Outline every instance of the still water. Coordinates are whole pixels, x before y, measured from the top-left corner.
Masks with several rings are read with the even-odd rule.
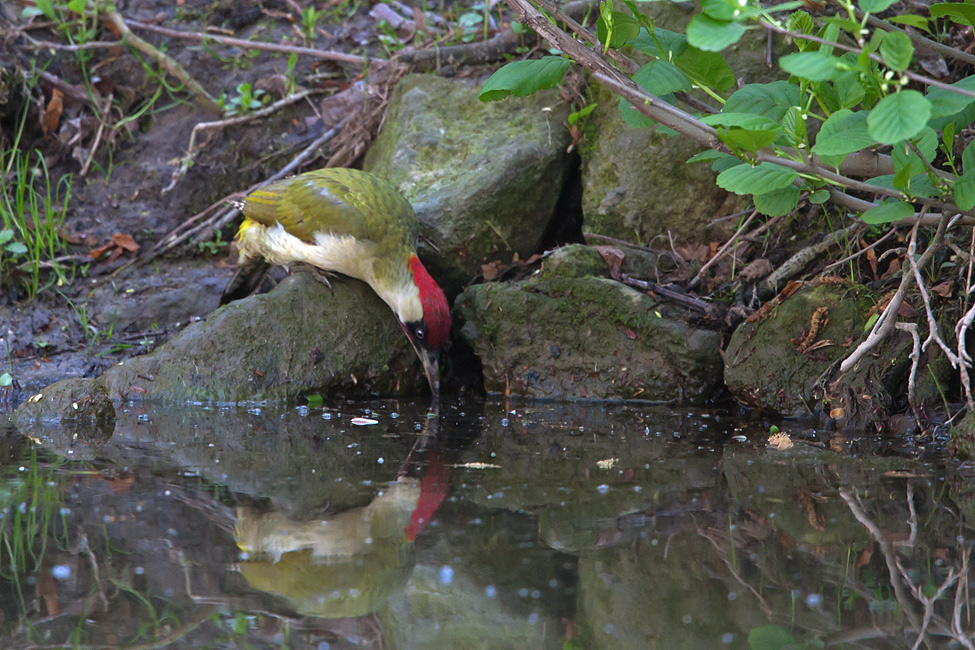
[[[129,405],[110,429],[47,427],[0,434],[0,648],[158,648],[435,649],[824,648],[974,647],[975,615],[971,608],[972,482],[963,469],[935,459],[911,459],[876,444],[870,451],[801,427],[778,424],[794,446],[768,447],[769,424],[712,412],[637,406],[448,401],[435,416],[424,402],[331,402],[317,408],[191,406],[173,409]]]

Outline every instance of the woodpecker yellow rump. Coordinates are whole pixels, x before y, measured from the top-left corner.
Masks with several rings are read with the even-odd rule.
[[[340,273],[366,282],[394,312],[419,357],[434,395],[439,393],[439,351],[447,341],[450,329],[450,312],[444,293],[428,273],[416,255],[418,225],[412,206],[388,183],[368,173],[350,169],[333,168],[317,170],[272,183],[249,194],[242,207],[244,217],[237,236],[240,246],[239,267],[222,294],[221,305],[249,295],[259,284],[271,264],[304,263],[324,271]]]

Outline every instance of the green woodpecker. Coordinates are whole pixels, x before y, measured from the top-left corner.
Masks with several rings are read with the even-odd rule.
[[[395,314],[418,355],[434,396],[439,394],[439,351],[446,342],[450,331],[450,312],[444,293],[416,256],[418,225],[412,206],[388,183],[368,173],[351,169],[334,168],[313,171],[269,184],[249,195],[241,207],[244,217],[237,236],[240,248],[238,269],[223,292],[221,305],[249,295],[260,283],[270,265],[303,263],[324,271],[340,273],[367,282]]]

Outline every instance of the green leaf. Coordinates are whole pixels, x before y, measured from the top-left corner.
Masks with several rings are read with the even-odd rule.
[[[934,118],[956,114],[975,102],[975,97],[967,96],[942,88],[931,88],[926,95],[932,106],[932,117]],[[970,76],[950,85],[953,87],[975,93],[975,76]]]
[[[686,164],[692,164],[714,160],[726,157],[735,158],[729,154],[712,149],[707,149],[693,156],[686,161]]]
[[[662,59],[656,59],[641,68],[633,77],[633,81],[654,95],[661,96],[681,91],[689,93],[692,89],[692,85],[686,74],[671,63]]]
[[[0,388],[6,388],[12,386],[13,380],[9,372],[5,372],[0,375]]]
[[[726,170],[719,174],[716,180],[718,185],[728,191],[741,195],[759,193],[766,193],[788,187],[799,176],[796,172],[772,163],[764,162],[757,166],[739,165]]]
[[[324,402],[322,395],[318,394],[310,394],[306,395],[307,405],[310,408],[320,408],[323,406]]]
[[[805,11],[800,10],[794,12],[788,19],[787,24],[789,31],[805,34],[812,34],[815,30],[815,25],[810,15]]]
[[[897,2],[899,0],[858,0],[857,4],[862,11],[869,13],[878,13],[884,11]]]
[[[703,0],[701,6],[704,14],[719,21],[734,21],[741,13],[741,6],[733,0]]]
[[[609,25],[602,14],[597,20],[597,37],[603,45],[614,48],[622,47],[635,38],[640,34],[640,24],[634,17],[626,13],[613,11],[610,15],[611,19]]]
[[[808,199],[810,203],[815,204],[822,204],[829,200],[830,196],[830,192],[824,189],[820,189],[813,192],[809,195]]]
[[[951,123],[955,124],[957,129],[964,129],[975,121],[975,100],[964,108],[956,113],[934,118],[929,121],[928,126],[936,130],[942,130],[946,124]]]
[[[749,113],[723,113],[708,115],[701,118],[703,123],[713,126],[736,127],[748,129],[754,129],[779,130],[779,124],[775,121],[769,119],[760,115]]]
[[[771,83],[761,84],[748,84],[731,94],[721,111],[728,113],[750,113],[763,116],[774,121],[780,121],[789,108],[799,104],[799,91],[797,86],[786,81],[776,81]]]
[[[925,96],[914,90],[903,90],[884,98],[871,110],[867,120],[868,132],[880,144],[894,144],[898,141],[911,138],[919,134],[926,125],[931,113],[931,104]]]
[[[837,57],[825,54],[820,51],[811,51],[786,55],[779,59],[780,67],[787,72],[798,77],[812,81],[824,81],[833,79],[850,66]]]
[[[864,326],[862,331],[866,333],[870,331],[873,327],[875,323],[879,320],[880,314],[873,314],[867,321]]]
[[[735,85],[736,79],[734,72],[720,53],[703,51],[695,47],[688,46],[682,54],[674,59],[673,63],[690,77],[694,81],[720,91],[727,90]]]
[[[569,114],[568,121],[570,125],[575,125],[582,121],[586,117],[598,106],[598,103],[593,103]]]
[[[904,71],[909,66],[914,54],[914,48],[909,36],[902,32],[892,32],[887,34],[880,46],[880,55],[887,67],[898,72]]]
[[[715,159],[711,166],[711,170],[719,174],[727,170],[740,165],[743,166],[747,166],[742,160],[729,154],[727,157]]]
[[[962,167],[963,173],[975,175],[975,141],[971,141],[966,147],[961,156]]]
[[[13,238],[14,234],[13,230],[9,229],[0,230],[0,246],[4,245]]]
[[[47,17],[52,20],[56,20],[57,18],[54,8],[53,0],[36,0],[35,3],[36,7]]]
[[[14,256],[23,255],[27,253],[28,249],[23,243],[14,241],[6,245],[6,251]]]
[[[755,207],[758,212],[770,217],[787,215],[797,206],[800,196],[800,189],[792,185],[782,189],[762,194],[755,194],[753,197]]]
[[[776,625],[767,625],[754,628],[749,632],[748,639],[749,650],[783,650],[787,646],[794,644],[794,639],[790,633],[783,627]]]
[[[698,14],[693,17],[687,27],[686,33],[689,44],[704,51],[713,52],[718,52],[735,43],[743,36],[746,30],[744,26],[735,22],[720,21],[703,14]]]
[[[842,109],[834,113],[823,123],[817,136],[816,142],[812,148],[812,152],[819,156],[845,155],[871,146],[876,143],[868,132],[867,123],[868,112],[863,111],[854,113],[848,109]]]
[[[495,72],[485,83],[479,95],[480,101],[497,101],[509,95],[519,96],[528,96],[539,90],[552,88],[560,83],[569,67],[570,61],[561,57],[547,56],[537,60],[526,60],[509,63]]]
[[[932,198],[940,195],[940,191],[935,188],[927,174],[920,174],[910,179],[908,185],[910,195],[917,197]],[[901,191],[894,184],[895,175],[884,175],[868,179],[866,182],[871,185],[888,189]]]
[[[891,201],[879,205],[864,212],[861,216],[861,220],[866,223],[872,225],[895,222],[913,215],[915,210],[911,204],[901,201]]]
[[[975,207],[975,171],[963,175],[954,183],[953,190],[953,196],[958,207],[962,210],[969,210]]]
[[[719,129],[718,134],[719,139],[726,143],[734,150],[745,150],[754,152],[773,143],[780,135],[780,130],[735,129],[730,130],[724,129]]]
[[[855,72],[841,72],[830,82],[836,92],[836,96],[837,108],[851,108],[856,106],[862,102],[865,96],[864,86],[860,83],[859,74]]]
[[[975,4],[971,3],[943,3],[930,5],[930,15],[935,18],[946,17],[956,23],[971,26],[975,26]]]
[[[621,98],[618,105],[620,113],[624,123],[628,126],[634,128],[651,128],[659,123],[648,117],[642,113],[631,103],[625,99]]]
[[[84,14],[86,6],[86,0],[71,0],[67,5],[68,9],[78,14]]]
[[[649,56],[671,60],[681,55],[688,46],[686,37],[682,34],[658,27],[654,31],[652,36],[645,28],[641,30],[639,35],[629,44]]]
[[[929,20],[924,17],[916,15],[902,15],[885,19],[891,23],[907,25],[924,31],[930,33]]]

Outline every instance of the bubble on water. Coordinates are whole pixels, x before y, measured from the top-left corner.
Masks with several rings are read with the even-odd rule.
[[[317,649],[318,650],[329,650],[332,648],[331,647],[330,643],[326,641],[323,641],[318,644]]]
[[[145,571],[145,567],[138,566],[133,568],[133,570],[136,575],[144,575]]]
[[[65,565],[56,565],[51,568],[51,575],[57,580],[61,580],[61,581],[69,579],[71,576],[71,570],[69,566]]]
[[[604,494],[608,492],[609,488],[610,487],[606,484],[601,484],[596,488],[599,493]]]
[[[527,588],[522,588],[518,590],[518,593],[519,597],[525,598],[528,596],[529,592]]]
[[[806,604],[811,608],[817,608],[823,605],[823,597],[821,594],[813,593],[806,596]]]
[[[688,625],[692,623],[693,619],[691,615],[689,614],[685,614],[681,619],[683,624]]]
[[[535,612],[532,612],[528,617],[528,622],[530,625],[534,625],[538,623],[539,619],[539,614]]]
[[[497,593],[495,585],[488,585],[485,589],[485,595],[489,598],[495,598]]]
[[[442,566],[439,572],[439,580],[441,584],[446,585],[451,584],[454,576],[454,570],[449,566]]]
[[[729,645],[734,642],[735,636],[733,633],[728,632],[721,636],[721,642],[726,645]]]
[[[729,601],[733,601],[737,599],[737,593],[733,591],[729,592],[727,597]]]
[[[532,599],[537,599],[541,597],[541,592],[538,590],[533,590],[531,594]]]

